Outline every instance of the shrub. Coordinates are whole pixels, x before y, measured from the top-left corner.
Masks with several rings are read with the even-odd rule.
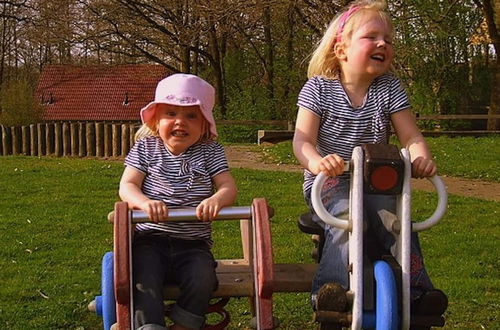
[[[33,93],[33,89],[27,79],[18,78],[3,85],[0,92],[0,124],[7,126],[20,126],[38,122],[40,120],[42,108],[34,99]]]

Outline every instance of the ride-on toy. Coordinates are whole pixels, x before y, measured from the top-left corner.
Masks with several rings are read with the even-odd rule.
[[[272,316],[272,293],[277,292],[309,292],[311,287],[311,279],[317,268],[317,264],[274,264],[273,260],[269,219],[273,215],[264,198],[255,198],[251,206],[227,207],[220,211],[216,220],[240,220],[243,258],[227,260],[217,260],[218,264],[216,270],[219,286],[212,296],[218,300],[209,307],[208,313],[218,313],[220,322],[205,325],[204,329],[223,329],[230,323],[230,315],[224,308],[230,297],[248,297],[253,316],[252,323],[256,329],[272,329],[277,327],[277,319]],[[114,250],[104,255],[102,262],[101,295],[89,304],[89,309],[103,317],[104,330],[108,330],[114,323],[119,330],[133,329],[133,296],[131,272],[131,246],[134,223],[149,221],[145,212],[127,209],[127,203],[118,202],[108,218],[114,224]],[[168,221],[197,221],[194,209],[170,209]],[[179,292],[177,286],[169,285],[165,289],[165,300],[174,300]]]
[[[341,297],[330,297],[335,303],[340,301],[351,306],[336,306],[335,310],[321,310],[319,304],[315,316],[316,321],[321,322],[322,329],[332,328],[337,329],[347,325],[354,329],[409,329],[410,325],[416,327],[444,326],[444,318],[440,315],[410,315],[410,239],[411,231],[420,231],[430,228],[440,220],[446,211],[447,195],[444,185],[437,175],[429,179],[438,192],[438,205],[433,215],[423,222],[411,223],[411,165],[409,153],[405,148],[400,151],[394,145],[376,145],[364,145],[354,149],[352,159],[345,168],[351,172],[349,219],[345,220],[334,217],[325,208],[321,201],[321,189],[327,178],[322,172],[318,175],[313,185],[311,199],[316,213],[326,224],[349,231],[349,288],[347,292],[338,291],[331,295],[345,295]],[[370,261],[363,253],[364,238],[363,233],[363,192],[369,193],[397,195],[397,218],[392,224],[392,232],[396,238],[396,256],[383,256],[380,260]],[[323,229],[311,220],[310,213],[300,216],[299,227],[305,232],[318,235],[316,257],[319,260],[323,243]]]
[[[313,186],[313,201],[316,212],[325,222],[349,231],[350,285],[344,300],[348,302],[346,311],[317,310],[314,318],[323,325],[349,326],[353,329],[367,328],[386,329],[407,329],[411,326],[442,326],[445,320],[440,316],[410,315],[409,302],[409,242],[411,230],[418,231],[429,228],[438,222],[445,212],[447,200],[446,192],[441,180],[437,176],[430,179],[438,191],[438,206],[431,218],[419,223],[411,223],[410,215],[411,207],[410,166],[409,153],[403,148],[400,152],[393,146],[372,145],[355,148],[349,166],[351,172],[350,215],[348,221],[332,217],[324,208],[319,197],[321,187],[327,178],[320,173]],[[272,293],[277,292],[310,292],[313,275],[317,269],[317,264],[277,264],[273,262],[270,226],[272,211],[264,198],[255,198],[251,206],[229,207],[221,210],[216,220],[240,220],[243,256],[236,259],[218,261],[216,271],[220,286],[213,296],[217,300],[209,309],[209,313],[218,313],[221,319],[217,324],[206,325],[204,329],[222,329],[230,323],[230,315],[224,308],[230,297],[249,297],[256,329],[272,329],[278,326],[272,312]],[[114,323],[118,329],[133,329],[133,301],[131,271],[131,245],[134,223],[148,221],[147,215],[140,211],[129,210],[125,202],[117,202],[113,213],[107,218],[114,224],[114,250],[103,255],[101,293],[88,307],[103,317],[104,330],[108,330]],[[397,261],[377,260],[372,268],[363,257],[363,242],[362,205],[363,189],[376,193],[393,193],[398,195],[398,219],[393,223],[392,228],[398,239]],[[167,221],[196,221],[194,209],[171,209]],[[322,235],[323,230],[311,220],[311,214],[300,216],[299,227],[306,233]],[[165,300],[175,299],[179,289],[172,285],[165,288]],[[321,247],[316,251],[317,259],[321,258]]]

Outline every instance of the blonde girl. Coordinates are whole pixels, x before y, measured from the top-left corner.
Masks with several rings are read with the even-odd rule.
[[[174,324],[169,329],[197,329],[203,326],[211,294],[217,286],[215,271],[216,264],[210,249],[212,244],[210,221],[214,219],[221,208],[232,204],[236,197],[237,189],[229,170],[222,146],[213,140],[218,135],[212,112],[216,93],[212,86],[197,76],[186,74],[174,74],[160,81],[156,89],[155,100],[141,110],[143,126],[137,135],[137,140],[125,160],[125,168],[120,183],[119,193],[121,198],[128,203],[130,208],[144,210],[153,222],[136,225],[133,246],[134,314],[135,329],[166,329],[164,317],[163,287],[166,282],[173,282],[180,287],[181,293],[169,315]],[[157,222],[168,217],[168,210],[177,207],[194,207],[200,222]]]
[[[311,208],[310,196],[312,184],[316,175],[321,172],[331,177],[323,187],[325,206],[331,213],[342,217],[348,213],[349,175],[343,173],[344,161],[351,159],[353,148],[364,143],[388,143],[392,123],[400,143],[410,151],[412,163],[412,176],[419,178],[433,176],[436,172],[436,167],[428,147],[414,120],[407,95],[398,78],[391,73],[392,61],[394,56],[393,41],[393,26],[382,1],[355,1],[335,17],[312,56],[308,70],[309,79],[301,90],[298,99],[299,108],[293,143],[294,154],[305,169],[303,190],[306,201]],[[315,307],[319,288],[330,282],[338,283],[347,289],[348,279],[347,263],[348,257],[347,233],[326,224],[314,215],[314,219],[324,228],[326,240],[319,269],[313,281],[312,300]],[[365,219],[368,227],[367,235],[376,238],[383,250],[390,252],[393,248],[395,237],[383,226],[390,218],[395,216],[395,196],[364,195]],[[441,291],[434,289],[424,267],[417,236],[412,236],[412,271],[411,282],[413,300],[422,302],[413,305],[425,305],[428,297],[436,298],[442,303],[437,313],[442,313],[446,307],[447,299]]]

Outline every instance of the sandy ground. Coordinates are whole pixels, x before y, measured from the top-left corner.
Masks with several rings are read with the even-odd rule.
[[[449,194],[471,197],[494,201],[500,201],[500,183],[482,181],[453,177],[443,176],[442,179],[446,187]],[[302,172],[302,168],[296,165],[280,164],[274,164],[264,163],[259,153],[252,151],[252,147],[246,146],[226,146],[225,151],[231,168],[247,168],[263,170],[286,171]],[[411,185],[416,189],[426,191],[434,191],[434,188],[430,182],[424,179],[420,180],[414,179]]]

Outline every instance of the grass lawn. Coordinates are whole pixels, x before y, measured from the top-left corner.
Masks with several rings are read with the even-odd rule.
[[[100,291],[100,261],[103,254],[112,248],[112,227],[104,220],[117,198],[117,188],[122,169],[122,162],[85,159],[18,157],[0,157],[0,267],[0,329],[101,329],[100,318],[86,310],[86,306]],[[443,289],[449,296],[450,302],[445,329],[499,329],[498,311],[500,306],[500,266],[498,248],[500,203],[450,195],[448,213],[439,226],[420,234],[428,269],[437,287]],[[232,171],[240,187],[238,205],[248,205],[254,197],[266,197],[276,212],[272,222],[274,256],[276,262],[311,262],[310,255],[312,244],[308,235],[300,233],[296,226],[296,217],[306,210],[301,193],[302,174],[296,173],[272,172],[240,169]],[[283,329],[314,329],[307,294],[275,294],[275,315],[281,320]],[[214,223],[215,253],[219,258],[236,257],[239,231],[237,222]],[[241,299],[229,303],[232,316],[231,329],[246,329],[250,318],[247,300]],[[430,215],[435,204],[435,194],[416,192],[414,196],[414,214],[420,218]]]

